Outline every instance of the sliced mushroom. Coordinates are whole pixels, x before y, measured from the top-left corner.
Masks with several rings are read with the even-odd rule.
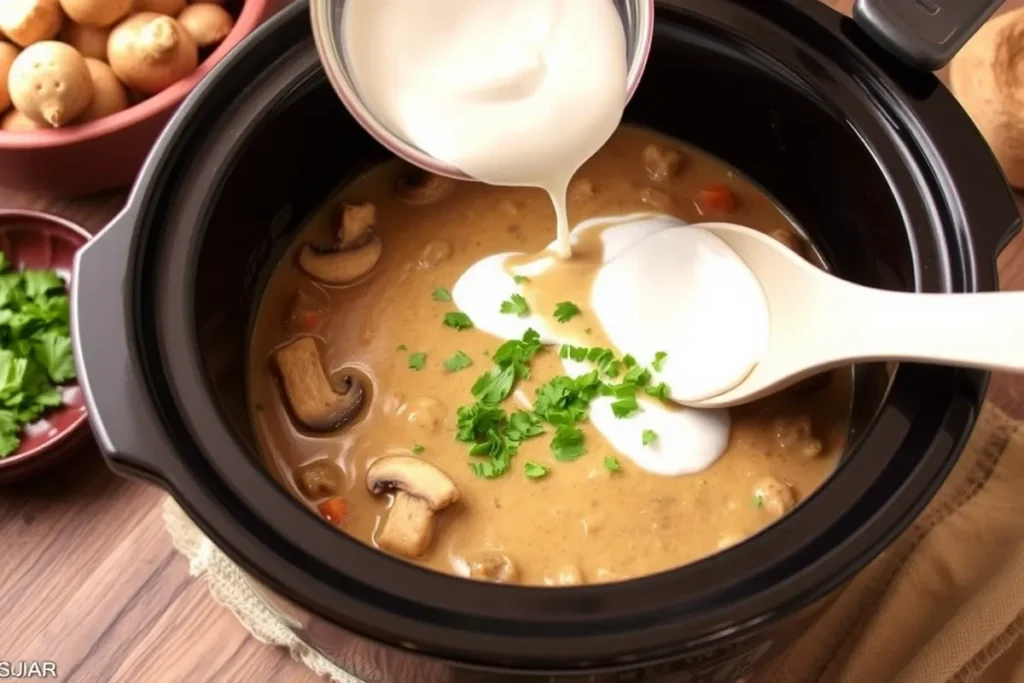
[[[365,395],[361,380],[352,375],[346,376],[346,390],[340,393],[333,387],[324,370],[315,340],[310,337],[302,337],[278,349],[273,355],[291,411],[302,424],[314,431],[321,432],[333,430],[352,420],[360,410]]]
[[[795,453],[803,457],[812,458],[818,456],[822,451],[822,441],[814,435],[812,419],[807,415],[801,415],[796,417],[778,418],[774,424],[774,436],[778,446],[784,454]]]
[[[780,517],[794,507],[797,501],[795,492],[790,486],[773,477],[765,477],[758,482],[754,490],[754,502],[757,507],[762,508],[776,517]]]
[[[565,564],[555,569],[545,573],[543,580],[545,585],[552,586],[568,586],[581,585],[585,583],[582,572],[578,566],[574,564]]]
[[[464,557],[469,578],[481,581],[506,584],[518,582],[518,570],[514,561],[506,554],[495,550],[484,549],[471,552]]]
[[[341,225],[338,235],[339,244],[343,247],[357,246],[362,244],[368,239],[368,235],[376,221],[376,207],[371,203],[367,202],[359,204],[347,204],[343,206]]]
[[[434,515],[458,501],[459,492],[453,481],[441,470],[425,460],[410,456],[388,456],[378,460],[371,465],[367,473],[367,487],[375,496],[390,491],[394,491],[394,500],[387,519],[376,540],[378,546],[386,551],[409,558],[420,557],[430,548],[434,529]]]
[[[324,283],[335,285],[349,284],[367,275],[377,265],[382,253],[382,242],[372,229],[376,218],[376,211],[373,204],[366,203],[357,205],[346,205],[343,210],[342,224],[335,244],[326,247],[310,244],[305,245],[299,253],[299,265],[310,276]]]
[[[645,168],[650,179],[656,182],[662,182],[676,175],[680,167],[682,158],[678,151],[663,148],[659,145],[649,144],[643,149],[642,156]]]
[[[313,500],[325,498],[337,494],[343,482],[343,475],[341,469],[333,462],[325,458],[302,466],[297,469],[295,475],[297,485],[305,496]]]
[[[454,189],[455,181],[450,178],[431,173],[418,168],[409,168],[408,170],[400,174],[396,182],[395,190],[398,197],[407,203],[417,205],[429,204],[438,201],[446,196]]]

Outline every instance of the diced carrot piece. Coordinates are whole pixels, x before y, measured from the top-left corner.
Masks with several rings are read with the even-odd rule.
[[[696,200],[700,210],[704,215],[713,214],[728,214],[733,212],[738,206],[738,200],[735,194],[730,188],[723,184],[715,184],[706,188],[699,193]]]
[[[332,498],[321,502],[318,506],[318,511],[325,520],[336,526],[340,525],[344,520],[346,513],[346,501],[342,498]]]

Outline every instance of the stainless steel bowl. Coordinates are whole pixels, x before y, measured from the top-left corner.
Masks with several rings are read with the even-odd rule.
[[[417,166],[437,174],[462,179],[468,178],[462,171],[428,154],[382,123],[360,96],[348,65],[342,35],[342,22],[345,0],[310,0],[312,32],[320,59],[329,81],[351,114],[377,141],[396,155]],[[626,35],[628,68],[627,81],[627,100],[632,97],[641,79],[651,46],[654,22],[654,0],[614,0],[622,20]]]

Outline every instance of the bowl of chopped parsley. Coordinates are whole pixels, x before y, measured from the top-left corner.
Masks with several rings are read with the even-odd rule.
[[[74,253],[88,241],[89,235],[85,230],[61,218],[30,211],[0,211],[0,482],[8,482],[35,474],[71,454],[88,436],[85,406],[78,384],[72,348],[68,289]]]

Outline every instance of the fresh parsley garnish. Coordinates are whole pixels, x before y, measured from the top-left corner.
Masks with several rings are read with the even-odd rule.
[[[572,302],[564,301],[556,304],[554,315],[557,321],[561,323],[564,323],[576,316],[581,312],[578,306]]]
[[[667,353],[663,351],[659,351],[655,353],[655,355],[652,364],[651,363],[653,369],[658,372],[661,372],[663,368],[664,362],[667,357]]]
[[[434,301],[441,302],[447,302],[452,300],[452,296],[448,289],[441,287],[436,287],[432,292],[431,296]]]
[[[421,444],[415,443],[411,449],[412,453],[417,454],[422,454],[427,448]]]
[[[653,397],[663,401],[668,401],[670,397],[670,387],[664,382],[662,382],[657,385],[644,387],[644,392]]]
[[[472,365],[472,359],[464,352],[458,349],[452,356],[444,361],[444,367],[449,372],[455,372],[466,368]]]
[[[514,367],[510,365],[503,368],[495,367],[480,376],[471,388],[472,395],[478,402],[490,404],[498,404],[510,395],[516,378]]]
[[[611,472],[619,472],[622,468],[619,461],[617,457],[613,456],[605,456],[604,460],[603,460],[605,468]]]
[[[647,446],[656,441],[657,439],[657,435],[654,431],[649,429],[645,429],[642,433],[642,445]]]
[[[761,509],[763,505],[763,496],[759,494],[755,494],[752,501],[753,505],[756,509]]]
[[[527,461],[524,466],[525,474],[528,478],[537,479],[545,477],[549,472],[547,467],[531,461]]]
[[[425,367],[426,360],[427,356],[426,353],[420,352],[409,354],[408,363],[408,368],[419,371]]]
[[[471,320],[467,314],[460,312],[449,312],[444,317],[443,324],[448,327],[458,330],[463,330],[472,328],[474,326]]]
[[[62,398],[57,386],[76,377],[69,326],[69,302],[63,281],[55,272],[43,270],[26,270],[22,272],[6,272],[9,266],[5,256],[0,252],[0,364],[0,459],[16,451],[20,444],[22,426],[39,418],[47,410],[61,405]]]
[[[513,314],[519,317],[527,317],[531,312],[530,307],[524,296],[518,294],[512,294],[508,300],[502,302],[500,306],[500,312],[504,314]]]
[[[575,427],[569,426],[559,426],[551,443],[551,449],[556,459],[560,461],[574,461],[580,457],[585,453],[584,436],[581,430]]]
[[[530,283],[530,280],[527,276],[517,275],[512,278],[516,284]]]

